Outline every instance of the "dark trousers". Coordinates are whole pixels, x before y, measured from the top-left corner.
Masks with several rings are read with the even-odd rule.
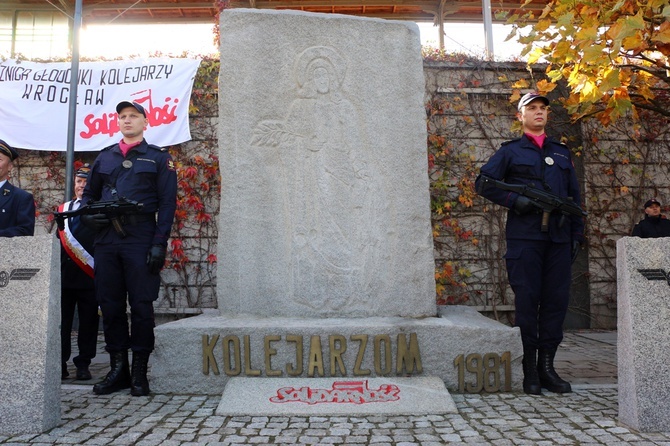
[[[507,239],[506,263],[509,282],[515,295],[515,326],[519,326],[524,347],[550,349],[557,348],[563,338],[563,325],[568,308],[571,279],[571,248],[569,243],[555,243],[547,241],[521,240]]]
[[[146,262],[149,245],[133,244],[101,244],[95,246],[95,279],[96,295],[102,312],[106,349],[109,352],[121,351],[130,349],[136,352],[152,352],[154,347],[154,318],[153,301],[157,299],[160,285],[160,275],[150,274]],[[127,301],[130,306],[130,327],[127,314]]]
[[[75,308],[77,308],[79,326],[77,340],[79,354],[72,359],[76,367],[88,367],[96,354],[99,321],[98,308],[94,289],[88,288],[79,289],[73,288],[62,288],[61,293],[61,343],[62,363],[66,364],[71,354],[71,337]]]

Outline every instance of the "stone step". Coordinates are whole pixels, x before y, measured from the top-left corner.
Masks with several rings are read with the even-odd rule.
[[[440,378],[433,376],[426,377],[353,379],[347,378],[248,378],[238,377],[228,380],[215,414],[223,416],[293,416],[338,415],[356,416],[371,415],[420,415],[458,413],[457,409],[451,396]]]

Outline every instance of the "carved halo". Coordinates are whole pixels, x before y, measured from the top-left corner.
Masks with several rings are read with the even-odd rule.
[[[297,58],[294,68],[295,78],[301,88],[309,78],[307,75],[314,67],[323,67],[327,69],[330,74],[332,79],[337,81],[338,87],[341,87],[346,71],[346,63],[344,59],[334,48],[322,46],[315,46],[304,50]]]

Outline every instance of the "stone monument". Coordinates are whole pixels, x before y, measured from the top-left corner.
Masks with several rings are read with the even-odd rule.
[[[229,377],[379,377],[438,376],[452,389],[466,391],[501,391],[521,388],[521,344],[518,330],[504,326],[466,309],[454,309],[438,317],[435,299],[434,265],[426,145],[425,85],[418,27],[413,23],[328,14],[230,9],[221,13],[221,47],[219,137],[222,190],[219,231],[217,285],[218,311],[157,327],[151,386],[155,391],[221,393]]]
[[[422,101],[425,90],[418,27],[403,23],[325,14],[231,10],[222,15],[220,90],[220,163],[222,167],[222,193],[217,282],[219,310],[227,314],[247,314],[262,317],[318,317],[435,316],[435,299],[427,299],[435,290],[427,167],[425,110]]]
[[[43,432],[56,426],[60,421],[61,410],[60,385],[60,277],[59,248],[53,234],[31,237],[0,238],[0,312],[2,319],[0,326],[0,435],[17,435]]]
[[[670,375],[667,368],[670,363],[670,272],[670,238],[643,239],[636,237],[623,237],[617,241],[617,306],[618,320],[617,329],[618,384],[619,422],[642,432],[666,432],[670,423]]]

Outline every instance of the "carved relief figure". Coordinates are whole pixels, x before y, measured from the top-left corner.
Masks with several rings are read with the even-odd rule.
[[[297,98],[293,100],[284,121],[264,121],[256,127],[252,144],[276,147],[280,150],[292,238],[289,242],[293,298],[302,303],[326,312],[347,305],[354,294],[362,290],[365,259],[366,222],[369,218],[369,174],[363,153],[359,118],[356,109],[341,91],[346,69],[345,61],[333,48],[318,46],[307,49],[298,55],[294,67],[294,76],[297,86]]]

